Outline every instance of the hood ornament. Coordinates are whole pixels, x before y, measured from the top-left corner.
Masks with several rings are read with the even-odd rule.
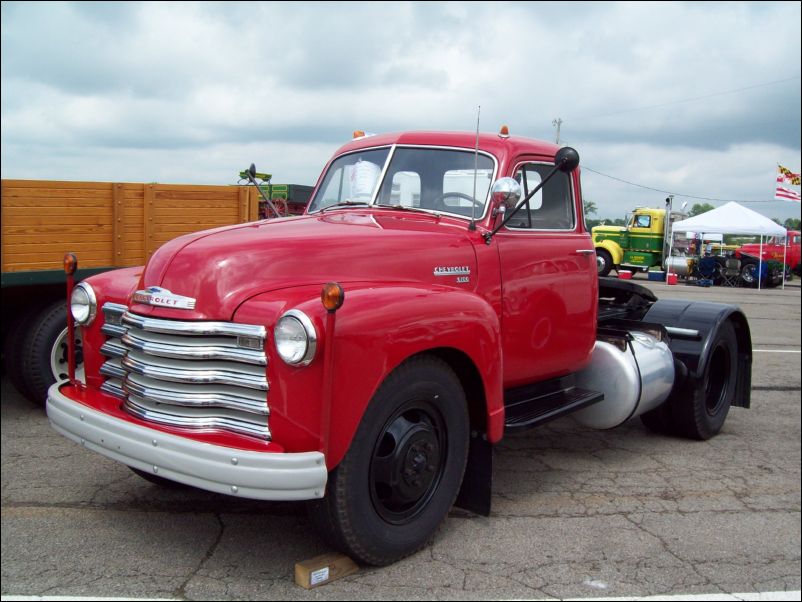
[[[156,306],[191,310],[195,308],[196,300],[195,298],[188,297],[174,294],[169,290],[156,286],[152,286],[143,290],[139,290],[134,293],[132,297],[132,302]]]

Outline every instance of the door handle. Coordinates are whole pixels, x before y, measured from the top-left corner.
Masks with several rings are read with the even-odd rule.
[[[579,249],[575,251],[576,254],[583,255],[589,255],[594,254],[596,253],[595,249]]]

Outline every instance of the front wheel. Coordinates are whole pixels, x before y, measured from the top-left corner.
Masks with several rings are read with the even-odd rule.
[[[465,396],[459,381],[448,365],[439,358],[424,356],[409,360],[391,373],[371,400],[345,457],[329,476],[326,498],[310,503],[310,516],[328,542],[363,563],[379,566],[389,564],[414,552],[424,546],[445,517],[457,497],[466,465],[469,435],[469,422]]]
[[[609,252],[604,249],[597,248],[596,250],[597,272],[598,276],[603,277],[607,276],[613,267],[613,262],[612,257]]]

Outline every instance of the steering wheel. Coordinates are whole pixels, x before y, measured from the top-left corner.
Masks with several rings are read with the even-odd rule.
[[[484,208],[484,203],[478,201],[471,195],[464,193],[454,191],[452,192],[447,192],[437,195],[432,201],[432,207],[436,210],[455,212],[455,208],[447,207],[443,201],[448,197],[455,197],[467,200],[472,203],[476,208]]]

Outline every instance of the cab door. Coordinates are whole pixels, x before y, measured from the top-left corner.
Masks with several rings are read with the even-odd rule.
[[[513,387],[562,375],[578,370],[588,362],[595,340],[598,284],[594,249],[591,238],[583,226],[578,198],[578,175],[559,172],[496,234],[501,268],[504,387]],[[554,164],[532,157],[517,160],[514,175],[524,189],[524,197],[540,183]]]

